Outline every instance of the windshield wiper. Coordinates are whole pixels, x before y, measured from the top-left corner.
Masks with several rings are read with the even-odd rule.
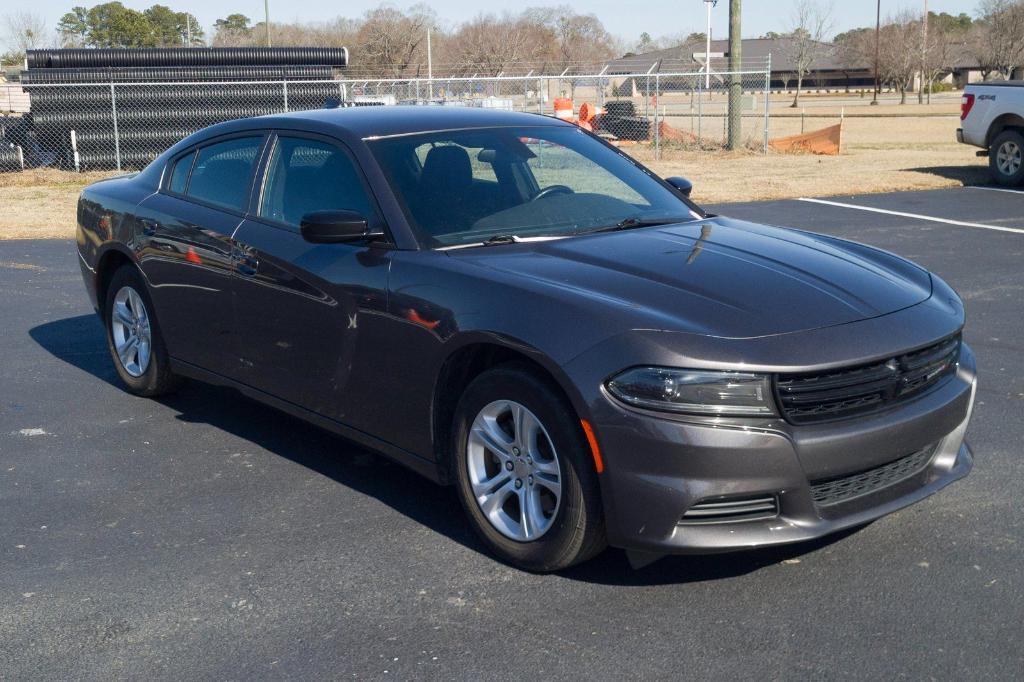
[[[623,219],[614,225],[597,228],[586,232],[584,234],[623,230],[644,227],[672,224],[683,221],[676,219],[647,219],[634,216]]]
[[[494,235],[481,242],[480,245],[485,246],[491,246],[515,243],[521,240],[517,235],[511,234],[497,234],[499,235]]]

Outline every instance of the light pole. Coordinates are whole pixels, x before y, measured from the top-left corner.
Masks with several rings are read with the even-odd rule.
[[[705,64],[706,78],[705,87],[706,91],[710,89],[711,30],[711,11],[712,7],[716,6],[718,0],[703,0],[706,6],[707,19],[706,28],[706,41]]]

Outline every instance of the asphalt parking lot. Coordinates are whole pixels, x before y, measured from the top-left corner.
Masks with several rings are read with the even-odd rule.
[[[491,560],[471,532],[452,493],[349,443],[227,391],[194,383],[160,402],[135,398],[119,389],[98,322],[85,299],[72,242],[0,241],[0,679],[334,678],[461,679],[577,678],[863,678],[1012,679],[1024,672],[1024,340],[1024,194],[967,188],[832,199],[830,204],[793,200],[718,207],[721,214],[851,238],[905,255],[940,274],[962,294],[968,310],[967,340],[977,352],[981,389],[968,438],[977,457],[973,474],[934,497],[857,531],[806,546],[712,557],[671,557],[634,572],[618,550],[556,576],[529,576]]]

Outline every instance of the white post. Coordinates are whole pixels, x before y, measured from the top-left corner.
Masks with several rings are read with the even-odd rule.
[[[80,172],[80,159],[79,154],[77,148],[77,139],[76,132],[73,128],[70,132],[70,137],[71,145],[73,153],[73,160],[76,172]]]
[[[20,145],[16,147],[16,151],[19,164],[21,170],[25,169],[23,149]]]
[[[771,65],[771,53],[769,53],[766,68],[766,79],[764,95],[764,132],[763,151],[767,155],[769,147],[769,113],[770,99]]]
[[[115,84],[111,82],[110,86],[111,98],[113,131],[114,135],[116,168],[119,173],[122,169],[117,110]],[[76,150],[75,154],[76,164],[77,171],[78,159],[78,155]]]

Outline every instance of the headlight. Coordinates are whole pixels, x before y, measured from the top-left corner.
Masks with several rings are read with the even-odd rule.
[[[630,405],[649,409],[710,416],[771,416],[776,414],[771,396],[769,376],[747,373],[677,369],[653,367],[640,367],[624,371],[607,382],[607,389],[618,399]]]

